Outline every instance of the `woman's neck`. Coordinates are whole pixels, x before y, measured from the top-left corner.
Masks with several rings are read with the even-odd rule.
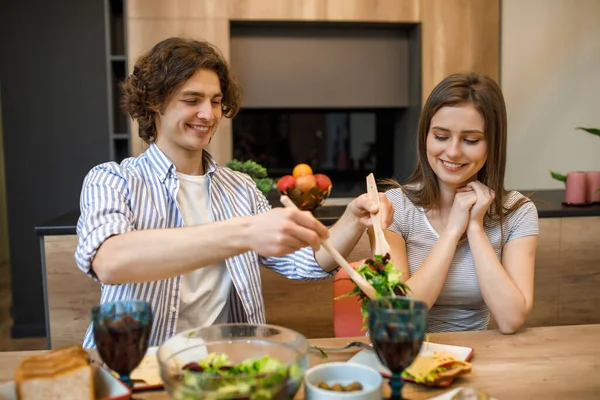
[[[457,192],[457,188],[453,186],[447,185],[438,181],[439,195],[437,207],[439,211],[443,214],[445,213],[442,211],[449,211],[452,207],[454,200],[454,198]]]

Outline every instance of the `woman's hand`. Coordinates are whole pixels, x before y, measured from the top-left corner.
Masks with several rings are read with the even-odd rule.
[[[460,188],[455,195],[453,203],[445,230],[446,233],[454,237],[458,240],[467,229],[470,219],[470,211],[477,201],[477,197],[474,190],[465,188]]]
[[[495,193],[488,187],[478,181],[474,181],[467,184],[465,188],[471,188],[476,195],[477,200],[470,212],[470,216],[469,227],[483,228],[484,218],[492,203],[495,197]]]
[[[393,207],[390,200],[385,195],[385,193],[378,193],[379,199],[379,210],[376,204],[370,200],[368,194],[363,194],[352,201],[347,207],[346,212],[351,214],[352,217],[362,225],[361,230],[372,226],[371,213],[381,213],[381,225],[384,229],[391,225],[393,218]]]

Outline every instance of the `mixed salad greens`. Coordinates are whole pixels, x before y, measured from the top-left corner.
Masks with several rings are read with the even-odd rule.
[[[373,259],[367,259],[355,270],[368,281],[374,288],[376,293],[376,297],[401,296],[406,296],[410,290],[408,286],[401,281],[402,272],[394,267],[390,259],[390,254],[382,255],[374,255]],[[369,299],[363,291],[356,285],[353,290],[346,294],[338,297],[336,299],[358,296],[361,303],[361,312],[366,329],[366,323],[368,316],[367,304]]]
[[[248,399],[254,400],[291,399],[295,394],[302,380],[303,370],[300,364],[296,363],[290,365],[284,364],[277,359],[269,356],[247,359],[238,364],[233,364],[226,354],[210,353],[207,357],[197,362],[187,364],[182,368],[181,383],[175,394],[175,400],[210,399]]]

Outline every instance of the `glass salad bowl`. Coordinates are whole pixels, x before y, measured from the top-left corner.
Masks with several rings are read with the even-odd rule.
[[[215,400],[238,399],[266,400],[270,399],[285,400],[292,399],[301,385],[304,373],[308,367],[308,358],[309,344],[304,336],[292,330],[274,325],[248,324],[221,324],[204,328],[188,330],[180,333],[167,340],[159,347],[157,355],[161,375],[165,389],[174,400],[207,399]]]

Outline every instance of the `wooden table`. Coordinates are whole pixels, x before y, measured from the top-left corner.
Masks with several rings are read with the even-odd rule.
[[[473,370],[471,374],[456,381],[450,388],[461,386],[477,387],[485,390],[499,400],[510,399],[600,399],[600,325],[579,325],[570,326],[534,328],[526,329],[514,335],[503,335],[496,331],[485,331],[432,334],[430,340],[433,342],[472,347],[476,350],[472,359]],[[17,363],[22,357],[37,352],[0,352],[0,381],[10,380]],[[413,399],[427,399],[448,390],[433,389],[408,383],[404,388],[404,396]],[[310,340],[312,345],[327,347],[343,346],[350,341],[356,340],[368,342],[367,336],[357,338],[335,338]],[[358,350],[352,350],[341,353],[330,353],[327,361],[311,354],[311,366],[324,362],[348,360]],[[135,400],[168,399],[167,394],[161,391],[136,393]],[[297,399],[303,398],[302,393],[298,393]]]

